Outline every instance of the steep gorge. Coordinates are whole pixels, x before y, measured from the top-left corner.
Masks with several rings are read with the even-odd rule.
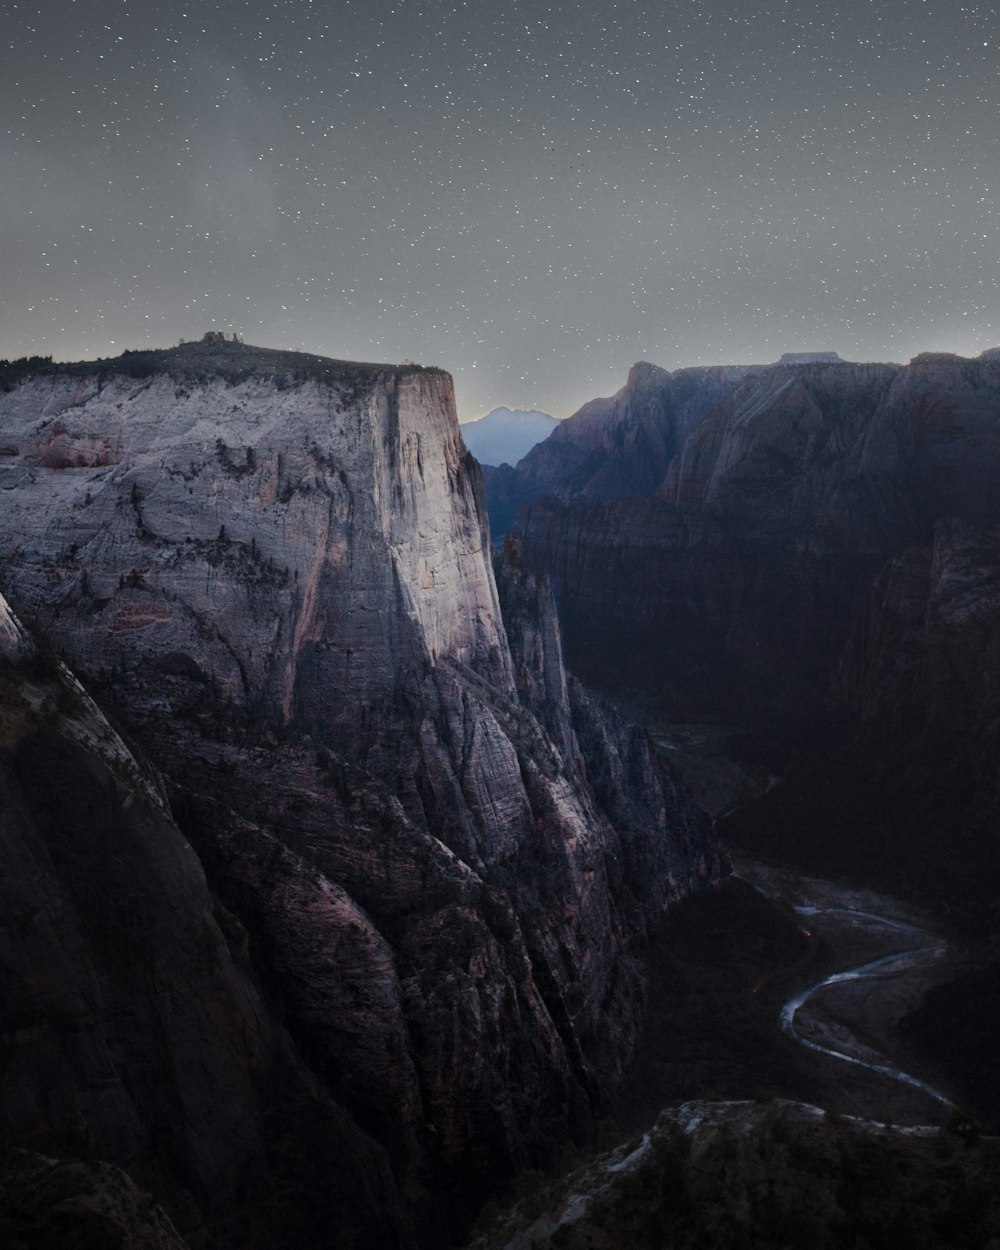
[[[524,507],[516,529],[527,567],[546,570],[553,581],[572,668],[597,685],[653,696],[666,716],[679,720],[709,717],[747,728],[742,745],[754,766],[789,779],[737,819],[739,832],[773,853],[800,855],[814,871],[866,873],[886,888],[944,892],[953,906],[974,890],[981,919],[983,899],[994,898],[997,796],[990,766],[995,740],[996,525],[1000,515],[1000,365],[991,351],[972,361],[944,353],[918,355],[908,366],[795,361],[749,371],[691,430],[655,488],[605,498],[558,487]],[[573,439],[572,417],[559,432],[564,441]],[[618,445],[610,427],[603,443]]]

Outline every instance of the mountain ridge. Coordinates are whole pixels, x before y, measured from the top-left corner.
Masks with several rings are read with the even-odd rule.
[[[624,467],[622,494],[603,501],[571,488],[573,477],[524,507],[515,530],[528,567],[546,570],[554,582],[571,667],[600,688],[643,690],[676,720],[708,715],[754,728],[742,741],[756,767],[775,775],[815,752],[827,759],[736,817],[731,825],[773,855],[808,855],[798,831],[806,820],[824,831],[808,867],[817,872],[867,865],[884,889],[948,889],[949,906],[958,906],[963,895],[990,896],[994,839],[986,832],[998,803],[985,761],[991,749],[992,685],[976,686],[974,655],[987,676],[996,664],[988,641],[995,616],[995,529],[1000,513],[1000,380],[996,350],[972,358],[923,352],[906,364],[788,363],[746,373],[691,431],[656,489],[641,493]],[[903,849],[913,828],[921,831],[908,877]],[[965,590],[961,615],[952,607],[955,579]],[[895,808],[858,795],[893,794]],[[867,829],[849,844],[843,829]],[[978,904],[962,909],[973,926]],[[949,861],[948,841],[964,850]],[[935,856],[949,863],[935,875]],[[844,753],[825,757],[835,743]]]

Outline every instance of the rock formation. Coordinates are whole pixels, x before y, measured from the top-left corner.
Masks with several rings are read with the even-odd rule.
[[[1000,1155],[1000,1141],[979,1136],[975,1123],[958,1116],[948,1130],[913,1128],[902,1130],[864,1120],[825,1114],[814,1106],[777,1099],[769,1102],[687,1103],[663,1112],[652,1130],[552,1184],[500,1218],[472,1244],[471,1250],[568,1250],[659,1250],[664,1246],[711,1246],[723,1250],[773,1250],[777,1247],[869,1245],[895,1245],[912,1250],[947,1250],[971,1244],[987,1245],[1000,1234],[1000,1208],[995,1181]]]
[[[63,1250],[189,1250],[160,1208],[119,1169],[102,1163],[66,1162],[19,1149],[0,1154],[0,1238],[7,1247],[58,1246]]]
[[[672,373],[641,361],[632,367],[626,385],[613,398],[592,400],[557,428],[518,464],[516,473],[503,468],[486,471],[491,529],[495,539],[510,529],[520,505],[538,496],[553,495],[563,500],[579,495],[598,500],[647,495],[656,490],[688,434],[752,369],[741,366],[683,369]]]
[[[865,609],[835,666],[828,696],[853,714],[852,733],[834,754],[824,754],[791,773],[784,784],[732,819],[732,834],[776,855],[804,857],[814,871],[848,873],[947,902],[951,919],[980,939],[996,927],[997,882],[1000,877],[1000,794],[995,763],[1000,745],[1000,530],[951,519],[937,521],[929,543],[912,545],[887,561],[873,580]],[[994,1092],[991,1115],[1000,1115],[1000,1101]],[[802,820],[808,820],[809,840],[801,839]]]
[[[424,1241],[451,1235],[511,1168],[542,1158],[569,1130],[583,1134],[632,1049],[643,989],[629,950],[666,906],[719,871],[708,828],[635,732],[613,722],[565,675],[548,588],[512,560],[502,574],[507,627],[501,618],[475,463],[462,448],[448,375],[432,369],[350,364],[214,341],[91,364],[14,363],[0,374],[0,581],[15,606],[62,651],[155,765],[148,782],[164,872],[204,870],[244,997],[258,1028],[291,1038],[286,1065],[327,1111],[307,1115],[312,1147],[290,1126],[282,1140],[322,1161],[331,1134],[345,1162],[333,1187],[343,1245],[391,1245],[416,1224]],[[211,1204],[224,1210],[241,1174],[237,1158],[255,1139],[253,1126],[217,1135],[209,1123],[197,1130],[205,1152],[221,1151]],[[234,1006],[210,1015],[256,1074],[263,1067]],[[134,1144],[88,1121],[104,1158],[129,1167]],[[161,1042],[147,1079],[158,1090],[172,1045]],[[34,776],[43,787],[50,747],[35,736]],[[143,898],[153,887],[140,864],[129,869]],[[230,1114],[252,1115],[249,1097],[234,1091]],[[133,1134],[147,1141],[154,1125],[140,1108]],[[65,836],[68,814],[52,816],[51,839]],[[199,1082],[216,1093],[225,1086],[201,1066]],[[66,1099],[78,1098],[75,1079],[65,1077]],[[93,849],[93,873],[109,851]],[[170,927],[198,933],[180,916]],[[325,1244],[314,1229],[303,1244]]]
[[[974,881],[979,900],[995,878],[997,793],[991,765],[999,705],[993,690],[1000,467],[1000,361],[989,351],[974,361],[943,353],[918,355],[908,366],[790,361],[745,375],[690,432],[654,490],[603,501],[562,489],[525,507],[517,531],[525,564],[549,571],[560,609],[570,666],[588,681],[653,691],[674,716],[716,714],[752,726],[754,762],[773,771],[839,742],[844,752],[769,795],[753,817],[755,844],[776,852],[806,854],[802,823],[809,824],[814,869],[877,869],[883,886],[946,890],[953,905]],[[564,441],[573,438],[573,418],[558,432]]]
[[[119,1164],[169,1208],[179,1228],[197,1230],[210,1220],[216,1244],[262,1248],[276,1244],[284,1228],[308,1238],[311,1225],[324,1219],[343,1229],[347,1245],[396,1245],[401,1209],[386,1156],[328,1096],[269,1010],[251,973],[246,929],[209,891],[199,859],[171,817],[158,776],[129,748],[53,652],[35,644],[0,598],[0,799],[4,835],[0,843],[0,1029],[4,1039],[0,1129],[5,1145],[58,1154],[62,1164],[9,1150],[0,1157],[0,1218],[25,1237],[45,1224],[46,1204],[57,1192],[63,1242],[89,1207],[91,1229],[124,1204],[130,1227],[143,1205],[114,1167],[95,1172],[94,1157]],[[372,1208],[361,1217],[355,1191],[368,1192]],[[152,1245],[173,1244],[162,1228]],[[305,1141],[326,1158],[309,1158]]]
[[[605,639],[625,616],[634,636],[633,657],[654,647],[664,689],[697,699],[699,689],[719,685],[744,704],[766,698],[773,709],[824,700],[832,666],[864,611],[872,579],[885,560],[916,540],[926,541],[938,516],[954,516],[977,522],[991,519],[1000,507],[995,485],[1000,453],[996,413],[1000,384],[994,363],[946,356],[918,357],[908,367],[838,363],[784,364],[748,375],[694,427],[652,491],[631,490],[616,500],[540,501],[527,511],[520,529],[527,561],[552,573],[574,662],[591,675],[618,662]],[[580,656],[586,635],[593,654]]]
[[[842,359],[836,351],[817,351],[815,352],[787,352],[782,354],[777,363],[781,365],[789,364],[794,365],[809,363],[841,363]]]

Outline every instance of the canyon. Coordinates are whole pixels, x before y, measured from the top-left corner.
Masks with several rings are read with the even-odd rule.
[[[742,369],[719,396],[714,374],[698,418],[678,444],[675,388],[692,374],[636,367],[619,395],[586,406],[504,478],[491,508],[525,566],[551,578],[570,668],[632,711],[718,820],[733,855],[757,857],[846,885],[872,887],[919,907],[957,954],[939,976],[902,972],[911,1008],[890,1026],[871,1015],[863,1028],[891,1039],[888,1054],[914,1058],[916,1068],[996,1131],[1000,1108],[994,1058],[1000,1037],[997,754],[1000,520],[1000,350],[972,358],[925,352],[905,365],[793,359]],[[819,1100],[786,1054],[767,1081],[793,1097]],[[675,1064],[667,1044],[639,1063],[652,1079]],[[673,452],[657,461],[647,423]],[[877,1115],[887,1104],[861,1099],[859,1115]],[[672,1076],[664,1102],[685,1096]],[[675,1028],[686,1013],[671,989]],[[748,1092],[722,1065],[733,1094]],[[659,960],[669,982],[679,980],[666,957]],[[816,1075],[837,1061],[817,1055]],[[654,404],[643,381],[658,379]],[[849,1101],[833,1090],[832,1106]]]
[[[583,679],[626,700],[644,699],[659,721],[723,725],[762,787],[780,775],[785,781],[733,816],[728,833],[774,855],[800,855],[816,873],[853,871],[889,890],[926,891],[960,909],[970,925],[987,921],[996,900],[996,751],[997,525],[1000,519],[1000,363],[992,350],[975,359],[928,352],[903,365],[796,359],[738,370],[657,372],[637,365],[619,396],[587,405],[514,470],[496,501],[498,524],[509,528],[509,500],[528,498],[512,531],[525,564],[551,577],[571,668]],[[677,397],[680,386],[696,388],[683,410],[692,417],[680,442]]]
[[[72,1162],[83,1153],[126,1170],[192,1244],[250,1247],[297,1245],[418,1246],[458,1237],[482,1201],[519,1168],[548,1160],[568,1135],[585,1141],[635,1048],[645,989],[636,950],[669,906],[721,877],[726,865],[710,824],[641,732],[618,719],[565,672],[552,592],[513,555],[493,571],[478,467],[461,445],[449,375],[417,366],[366,365],[255,348],[209,336],[200,343],[66,366],[35,359],[0,366],[0,586],[5,594],[1,757],[11,838],[3,948],[5,1065],[0,1120],[6,1146]]]
[[[0,364],[0,767],[7,811],[0,960],[4,986],[0,1231],[33,1229],[41,1191],[107,1212],[145,1210],[147,1244],[234,1247],[423,1247],[462,1240],[482,1203],[568,1148],[593,1146],[596,1120],[615,1108],[648,1135],[593,1173],[618,1215],[524,1217],[541,1242],[662,1224],[664,1184],[701,1232],[713,1221],[686,1153],[741,1167],[766,1153],[791,1224],[812,1218],[785,1193],[789,1140],[817,1159],[865,1160],[919,1178],[880,1219],[898,1220],[953,1139],[826,1122],[811,1108],[736,1103],[757,1076],[798,1100],[849,1099],[864,1118],[884,1077],[842,1078],[817,1068],[808,1039],[829,1050],[852,1010],[877,1040],[875,1065],[903,1070],[893,1048],[907,1031],[931,1081],[997,1123],[995,925],[1000,527],[1000,356],[921,355],[906,365],[849,363],[829,354],[671,372],[640,362],[618,395],[586,404],[516,465],[481,469],[463,447],[449,375],[419,366],[370,365],[261,349],[209,336],[200,343],[66,366],[39,359]],[[905,896],[953,953],[889,1023],[866,985],[830,993],[850,969],[878,963],[903,911],[823,921],[853,961],[840,965],[791,912],[734,883],[716,830],[687,783],[740,850]],[[715,1089],[725,1096],[648,1127],[657,1106]],[[994,1162],[971,1160],[954,1194],[977,1191]],[[927,1095],[904,1084],[892,1112],[918,1118]],[[958,1066],[950,1032],[956,1016],[978,1021]],[[658,730],[654,741],[608,706],[607,694]],[[591,1210],[587,1178],[572,1181],[571,1214]],[[751,1235],[777,1237],[770,1207]],[[731,1213],[747,1206],[738,1184],[722,1201]]]

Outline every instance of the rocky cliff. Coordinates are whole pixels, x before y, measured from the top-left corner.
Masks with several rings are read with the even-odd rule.
[[[653,652],[663,693],[696,702],[704,690],[710,703],[723,688],[732,706],[760,706],[782,713],[826,700],[833,665],[865,613],[873,578],[886,560],[916,541],[928,541],[936,519],[945,515],[980,522],[995,516],[1000,506],[995,484],[1000,463],[1000,379],[995,362],[929,355],[916,358],[908,367],[821,362],[779,365],[748,375],[692,430],[652,494],[602,502],[575,497],[567,502],[539,501],[527,509],[520,531],[528,564],[551,570],[574,663],[592,677],[624,679]],[[624,616],[632,645],[616,648],[608,642]]]
[[[947,902],[951,918],[979,938],[995,930],[1000,857],[1000,795],[995,764],[1000,746],[1000,531],[949,518],[937,522],[928,543],[912,545],[887,561],[875,576],[861,618],[835,665],[829,695],[853,714],[852,733],[833,754],[824,754],[792,772],[784,784],[732,819],[731,834],[773,854],[806,859],[811,868],[876,879],[898,891],[913,891]],[[995,1116],[1000,1103],[994,1091],[990,1111]],[[801,839],[802,822],[808,821],[809,839]]]
[[[75,678],[46,648],[37,646],[0,597],[0,858],[0,1029],[4,1039],[0,1093],[0,1224],[16,1244],[74,1244],[71,1234],[97,1239],[104,1223],[142,1244],[173,1245],[166,1221],[114,1167],[93,1164],[94,1158],[117,1162],[167,1206],[179,1228],[203,1235],[210,1224],[214,1244],[267,1248],[288,1230],[312,1244],[317,1223],[334,1224],[350,1246],[400,1245],[401,1208],[385,1151],[368,1138],[309,1070],[261,994],[249,963],[247,930],[209,891],[200,861],[172,818],[158,777],[115,731]],[[24,1154],[26,1148],[61,1156],[62,1162]],[[362,1211],[355,1193],[366,1193],[371,1211]]]
[[[507,626],[501,618],[475,464],[461,446],[449,378],[437,370],[357,365],[213,342],[86,365],[15,364],[0,373],[0,579],[13,603],[61,649],[153,761],[193,872],[200,861],[243,960],[261,1020],[282,1020],[300,1061],[338,1114],[339,1151],[364,1173],[364,1183],[336,1190],[371,1245],[418,1225],[424,1240],[449,1235],[511,1168],[543,1157],[568,1130],[583,1133],[630,1053],[641,1012],[642,984],[628,950],[666,906],[719,871],[708,829],[636,733],[614,723],[564,675],[550,596],[515,560],[503,573]],[[105,1156],[127,1166],[132,1147],[116,1140]],[[224,1165],[219,1192],[237,1181]],[[34,766],[43,785],[47,753]]]
[[[63,1161],[21,1150],[12,1150],[0,1155],[0,1234],[4,1245],[13,1248],[50,1245],[70,1250],[189,1250],[161,1209],[120,1170],[108,1164]]]
[[[613,398],[594,399],[559,426],[517,465],[516,472],[506,467],[486,471],[491,528],[495,539],[511,528],[520,505],[538,496],[552,495],[564,500],[579,495],[598,500],[651,494],[657,489],[688,434],[753,368],[742,366],[682,369],[672,373],[641,361],[632,367],[625,385]]]
[[[722,715],[752,727],[752,760],[772,772],[839,742],[842,752],[770,795],[740,827],[773,852],[808,854],[801,830],[809,826],[813,869],[877,871],[883,886],[946,890],[953,905],[974,882],[979,900],[994,876],[996,796],[991,769],[998,706],[993,690],[997,524],[1000,514],[1000,369],[994,352],[974,360],[925,353],[904,366],[792,360],[748,375],[691,431],[653,494],[612,500],[544,498],[526,506],[517,530],[527,566],[549,570],[560,607],[571,666],[588,680],[654,692],[672,715]]]

